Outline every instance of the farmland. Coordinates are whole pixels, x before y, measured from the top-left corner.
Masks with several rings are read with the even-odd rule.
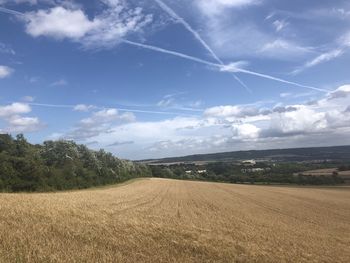
[[[214,262],[348,262],[350,254],[350,188],[346,186],[336,187],[302,187],[238,185],[158,179],[139,179],[122,185],[78,191],[72,191],[56,193],[14,194],[0,194],[0,262]]]

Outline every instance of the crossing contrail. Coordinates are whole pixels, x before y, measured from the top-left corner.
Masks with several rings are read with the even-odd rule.
[[[252,75],[259,77],[276,81],[283,83],[305,88],[323,92],[328,92],[330,91],[318,88],[297,83],[279,78],[269,75],[247,70],[237,67],[223,64],[223,63],[218,57],[217,59],[218,63],[211,62],[192,56],[182,53],[162,48],[156,46],[148,45],[124,39],[120,42],[124,43],[142,48],[179,57],[196,62],[217,68],[223,72],[238,73],[242,73]],[[173,17],[180,20],[177,21],[182,21],[181,23],[192,30],[194,32],[193,34],[201,39],[198,33],[194,34],[195,32],[187,22],[180,17],[160,0],[155,0],[156,2],[161,4],[161,7],[164,6],[165,10],[169,10],[169,14],[175,15]],[[25,14],[8,8],[0,7],[0,12],[6,13],[14,15],[25,16]],[[146,113],[173,114],[168,112],[142,111]],[[63,108],[72,107],[69,105],[51,105],[51,107],[59,107]],[[50,107],[50,104],[40,104],[42,105],[32,103],[33,106],[45,106]],[[137,112],[137,110],[121,109],[119,110],[127,110]],[[238,81],[244,85],[244,83],[237,78]],[[214,52],[213,57],[217,57]],[[202,46],[207,46],[211,50],[207,44]],[[206,42],[202,40],[205,43]]]
[[[222,60],[218,57],[211,47],[207,44],[197,31],[193,29],[191,25],[184,19],[181,17],[171,8],[162,1],[160,0],[154,0],[161,8],[173,18],[183,25],[201,44],[211,55],[218,63],[224,66],[225,65]],[[248,92],[252,93],[252,92],[244,82],[234,74],[232,74],[236,81],[238,81]]]
[[[169,50],[155,46],[134,42],[129,40],[123,39],[122,42],[131,45],[146,49],[152,50],[158,52],[168,54],[179,57],[196,62],[200,63],[217,68],[223,72],[238,73],[242,73],[259,77],[276,81],[287,84],[314,90],[324,92],[330,92],[326,90],[306,85],[301,84],[294,82],[286,80],[269,75],[256,72],[243,69],[238,67],[234,67],[229,65],[222,65],[217,63],[209,62],[205,60],[188,55],[178,52]]]

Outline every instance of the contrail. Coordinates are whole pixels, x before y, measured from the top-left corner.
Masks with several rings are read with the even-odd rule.
[[[130,40],[122,39],[121,42],[131,45],[159,52],[168,54],[190,60],[207,65],[217,67],[222,65],[216,64],[218,63],[209,62],[205,60],[188,55],[178,52],[169,50],[154,46],[140,43],[131,41]]]
[[[0,7],[0,12],[7,13],[12,15],[21,16],[25,16],[25,14],[14,10],[2,7]]]
[[[211,55],[218,63],[224,66],[224,65],[223,61],[219,58],[209,45],[203,39],[196,30],[194,30],[191,26],[186,20],[181,17],[172,9],[162,1],[160,0],[154,0],[163,10],[180,23],[194,36]],[[253,93],[252,92],[245,83],[234,74],[232,74],[236,81],[238,81],[249,93]]]
[[[296,86],[314,90],[327,93],[330,91],[328,90],[322,89],[310,86],[305,85],[290,81],[279,78],[264,74],[256,72],[238,68],[236,68],[232,70],[228,69],[220,69],[223,71],[235,72],[239,72],[243,73],[260,77],[272,80],[278,81],[283,83],[290,84]]]
[[[162,1],[160,0],[154,0],[163,10],[180,23],[190,32],[191,32],[196,39],[202,44],[212,56],[215,60],[221,64],[224,64],[221,60],[215,53],[211,48],[202,38],[198,33],[197,31],[196,31],[181,17],[172,9]]]
[[[289,81],[264,74],[260,73],[239,68],[239,67],[230,68],[228,65],[224,65],[222,61],[217,57],[219,63],[214,63],[195,57],[178,52],[169,50],[154,46],[131,41],[122,38],[121,42],[131,45],[159,52],[164,53],[183,58],[189,60],[193,61],[218,68],[224,72],[229,72],[233,73],[238,72],[256,76],[296,86],[314,90],[324,92],[329,92],[328,90],[320,89],[315,87],[304,85],[294,82]],[[159,0],[154,0],[165,8],[168,8],[163,10],[169,10],[170,14],[174,15],[174,18],[178,19],[187,27],[191,28],[191,32],[196,33],[187,22],[180,17],[171,9]],[[29,104],[35,106],[58,107],[64,108],[75,107],[72,105],[60,105],[46,104],[33,103]],[[25,16],[25,14],[20,12],[2,7],[0,7],[0,12],[8,13],[14,15]],[[118,109],[121,110],[147,113],[164,114],[179,114],[177,113],[166,112],[148,111],[143,111],[124,109]],[[242,82],[234,75],[234,76],[239,82],[245,86],[246,85]],[[198,33],[196,35],[201,39]],[[206,46],[211,50],[209,46],[205,45]],[[215,52],[213,57],[216,57]],[[206,42],[202,40],[202,42]]]
[[[112,108],[121,111],[133,112],[137,113],[156,114],[168,115],[187,116],[197,116],[199,115],[187,114],[176,112],[162,111],[142,110],[132,109],[113,107],[106,107],[96,106],[95,109],[99,110]],[[37,103],[24,103],[32,106],[44,107],[55,108],[64,108],[73,109],[77,106],[75,105],[67,105],[57,104]]]
[[[220,71],[225,72],[238,73],[236,72],[257,76],[263,78],[272,80],[296,86],[314,90],[324,92],[330,92],[327,90],[321,89],[314,87],[301,84],[272,76],[256,72],[243,69],[238,67],[234,67],[230,68],[229,65],[223,65],[215,63],[209,62],[205,60],[191,56],[178,52],[169,50],[154,46],[131,41],[123,39],[122,42],[131,45],[151,50],[162,53],[168,54],[186,59],[214,67],[220,69]]]
[[[36,103],[30,103],[24,102],[24,103],[29,105],[32,106],[50,107],[55,108],[73,108],[77,105],[66,105],[52,104]]]

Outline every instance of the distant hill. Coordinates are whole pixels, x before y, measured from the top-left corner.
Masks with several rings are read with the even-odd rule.
[[[282,149],[260,150],[239,151],[219,153],[191,155],[187,156],[148,160],[141,160],[142,163],[154,164],[179,163],[208,162],[220,161],[225,162],[239,161],[251,159],[268,161],[283,162],[321,161],[350,161],[350,146],[334,146],[330,147],[318,147],[298,148]]]

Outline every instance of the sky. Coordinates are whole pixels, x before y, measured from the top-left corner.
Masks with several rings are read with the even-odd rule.
[[[350,143],[350,1],[343,0],[142,0],[0,0],[0,133],[23,134],[33,143],[41,143],[46,140],[73,140],[94,149],[104,149],[119,157],[133,160],[225,151],[342,145]]]

